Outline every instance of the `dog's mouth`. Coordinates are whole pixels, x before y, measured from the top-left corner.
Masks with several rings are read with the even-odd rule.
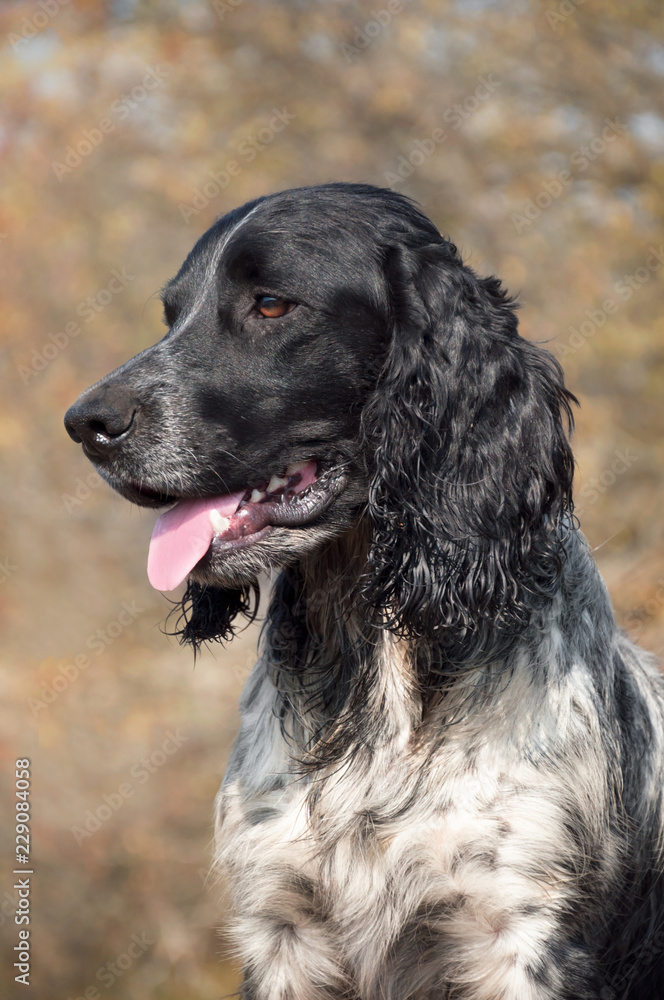
[[[216,557],[261,542],[276,526],[298,527],[309,523],[321,515],[345,487],[347,478],[343,465],[323,470],[316,460],[290,464],[281,475],[275,474],[267,481],[242,491],[223,496],[181,500],[158,518],[152,536],[148,559],[148,577],[155,590],[169,591],[177,587],[211,550]]]

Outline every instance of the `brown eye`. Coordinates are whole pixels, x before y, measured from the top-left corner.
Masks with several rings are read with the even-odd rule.
[[[260,315],[266,318],[278,318],[285,315],[294,308],[295,303],[273,296],[265,295],[257,297],[256,304],[256,308]]]

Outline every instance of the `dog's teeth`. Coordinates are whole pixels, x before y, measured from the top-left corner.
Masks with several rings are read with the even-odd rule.
[[[266,493],[255,488],[250,495],[250,503],[257,503],[266,497]]]
[[[217,510],[213,509],[210,512],[210,521],[215,532],[221,534],[227,530],[230,524],[230,519],[221,515]]]
[[[302,462],[292,463],[286,468],[285,472],[285,476],[290,477],[301,471],[309,464],[306,460]]]
[[[288,483],[288,478],[281,478],[275,475],[273,475],[269,482],[267,486],[267,492],[271,493],[275,491],[280,488],[285,487]]]

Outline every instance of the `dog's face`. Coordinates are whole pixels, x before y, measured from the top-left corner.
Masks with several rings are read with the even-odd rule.
[[[247,607],[246,592],[261,571],[299,562],[361,521],[361,546],[369,545],[357,589],[364,607],[402,635],[439,634],[452,661],[494,653],[501,635],[513,636],[549,596],[559,569],[563,523],[570,506],[573,461],[564,429],[573,399],[564,387],[560,366],[544,350],[520,337],[512,304],[496,278],[479,278],[411,201],[392,192],[370,186],[338,184],[283,192],[249,204],[222,218],[201,238],[163,295],[169,333],[163,339],[88,389],[66,415],[67,428],[110,484],[132,502],[148,506],[173,506],[157,521],[148,563],[149,578],[159,590],[170,590],[189,575],[192,615],[186,638],[228,636],[232,619]]]
[[[153,576],[159,589],[171,589],[183,571],[206,583],[236,584],[255,578],[258,571],[297,559],[349,525],[366,499],[366,479],[358,449],[359,417],[386,348],[386,295],[378,242],[368,243],[367,234],[376,206],[356,196],[316,197],[306,191],[282,194],[249,205],[219,220],[198,242],[163,294],[167,336],[85,391],[66,415],[66,427],[110,485],[135,504],[158,507],[186,500],[215,500],[207,504],[180,504],[164,525],[169,531],[155,547]],[[210,544],[201,552],[201,526],[207,517]],[[159,572],[163,561],[176,571]]]

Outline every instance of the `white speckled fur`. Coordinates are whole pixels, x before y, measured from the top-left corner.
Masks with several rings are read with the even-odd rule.
[[[465,675],[424,717],[409,663],[409,649],[386,633],[373,651],[379,662],[376,696],[385,725],[372,752],[359,749],[343,763],[305,775],[293,760],[295,748],[284,739],[278,719],[280,701],[271,676],[269,647],[255,667],[243,696],[241,733],[218,802],[217,864],[229,876],[237,919],[232,937],[247,974],[246,996],[263,1000],[309,1000],[338,997],[366,1000],[447,997],[468,1000],[555,1000],[566,996],[565,963],[545,956],[578,906],[589,878],[600,902],[619,876],[621,866],[619,748],[607,728],[611,706],[603,705],[596,667],[579,658],[562,670],[569,645],[560,623],[567,611],[562,597],[537,648],[548,663],[532,663],[526,639],[514,660],[512,674],[475,708],[449,723],[451,703],[466,699],[481,673]],[[626,656],[661,742],[661,682],[644,657],[613,628],[609,644]],[[606,628],[607,598],[602,586],[591,627]],[[660,746],[654,746],[652,780],[662,782]],[[586,560],[587,585],[598,581],[581,545],[578,560]],[[570,958],[593,963],[597,955]]]

